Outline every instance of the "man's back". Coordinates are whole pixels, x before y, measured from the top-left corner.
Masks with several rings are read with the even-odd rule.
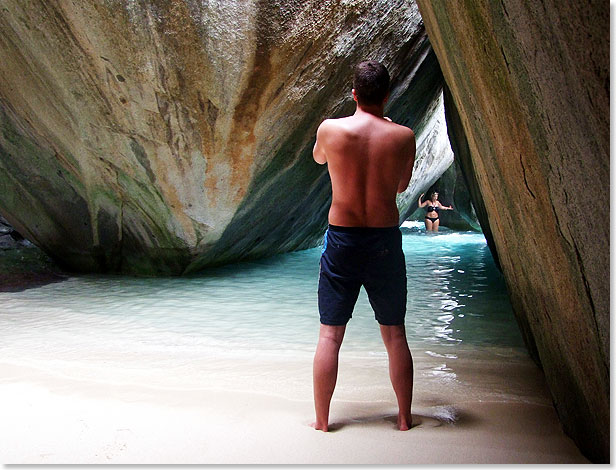
[[[337,119],[330,119],[323,122],[318,131],[314,154],[315,160],[320,163],[327,163],[332,183],[332,202],[329,214],[329,222],[335,226],[384,227],[398,226],[399,216],[396,204],[396,194],[405,190],[409,184],[415,156],[415,138],[411,129],[393,123],[386,119],[359,109],[353,116]]]
[[[390,78],[384,65],[375,61],[363,61],[355,67],[352,93],[357,106],[354,116],[324,121],[319,128],[313,154],[315,161],[321,164],[328,163],[333,195],[329,216],[329,224],[320,261],[318,296],[320,321],[319,339],[313,365],[313,380],[316,420],[313,427],[328,432],[329,409],[337,377],[339,350],[361,288],[365,289],[379,325],[389,359],[389,370],[399,409],[397,424],[400,430],[409,430],[412,424],[411,408],[413,379],[412,359],[405,333],[404,320],[406,312],[407,290],[406,269],[395,194],[406,190],[410,182],[415,156],[415,138],[411,129],[393,123],[382,115],[388,97]]]

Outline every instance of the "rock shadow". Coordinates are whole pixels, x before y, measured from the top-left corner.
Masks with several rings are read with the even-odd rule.
[[[70,276],[61,274],[49,272],[18,272],[16,273],[0,273],[0,293],[10,293],[21,292],[33,288],[38,288],[50,284],[65,281]]]

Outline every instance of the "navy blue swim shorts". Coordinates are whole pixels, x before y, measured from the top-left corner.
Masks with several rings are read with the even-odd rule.
[[[402,250],[402,236],[398,227],[377,228],[369,227],[342,227],[330,225],[325,235],[323,252],[321,257],[318,296],[320,319],[321,323],[327,325],[345,325],[350,319],[362,285],[366,291],[377,321],[382,325],[403,325],[406,310],[407,285],[405,260]]]

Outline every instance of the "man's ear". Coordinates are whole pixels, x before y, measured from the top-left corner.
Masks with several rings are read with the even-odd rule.
[[[383,102],[383,104],[386,104],[390,96],[390,93],[388,92]]]
[[[352,89],[352,95],[355,102],[359,102],[358,101],[355,89]]]

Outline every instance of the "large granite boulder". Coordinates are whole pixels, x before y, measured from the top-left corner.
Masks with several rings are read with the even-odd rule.
[[[420,139],[442,89],[442,77],[416,5],[406,1],[312,2],[255,0],[140,2],[126,0],[65,2],[54,0],[11,0],[1,4],[0,29],[0,212],[17,230],[71,270],[161,274],[182,274],[215,264],[314,246],[325,229],[330,192],[327,172],[310,158],[316,130],[323,118],[352,113],[355,107],[350,94],[353,65],[366,58],[381,60],[389,67],[394,82],[388,112],[394,120],[414,126]]]
[[[482,196],[478,181],[479,175],[474,171],[472,159],[465,133],[459,113],[458,113],[449,88],[445,84],[443,94],[444,94],[445,112],[448,134],[450,143],[455,156],[455,160],[457,168],[465,183],[465,188],[471,201],[474,215],[477,219],[496,264],[501,269],[497,251],[494,240],[486,206]],[[531,355],[535,351],[531,349]]]
[[[592,461],[610,462],[609,301],[609,3],[596,1],[570,2],[508,0],[465,2],[417,0],[463,130],[471,159],[467,166],[478,187],[514,309],[530,345],[542,365],[563,427]]]

